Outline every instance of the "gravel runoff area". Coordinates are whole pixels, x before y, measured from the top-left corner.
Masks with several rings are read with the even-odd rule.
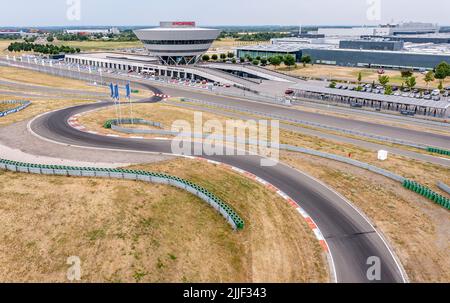
[[[174,158],[173,156],[144,153],[127,153],[104,150],[97,152],[88,149],[51,143],[40,139],[31,134],[27,128],[28,121],[24,121],[8,126],[0,128],[0,157],[5,159],[30,163],[88,167],[100,167],[111,168],[127,166],[139,163],[141,164],[158,162]]]

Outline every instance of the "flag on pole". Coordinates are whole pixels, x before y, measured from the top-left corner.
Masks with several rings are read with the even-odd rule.
[[[115,98],[115,94],[114,87],[112,83],[110,83],[109,87],[110,85],[111,94],[111,98]]]
[[[116,84],[114,87],[115,94],[114,95],[114,96],[116,100],[120,100],[119,86]]]
[[[131,89],[129,81],[126,85],[126,96],[129,100],[131,97]]]

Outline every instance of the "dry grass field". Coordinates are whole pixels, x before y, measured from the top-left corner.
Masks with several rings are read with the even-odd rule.
[[[2,225],[0,232],[0,281],[66,282],[67,261],[68,256],[77,256],[81,258],[82,282],[324,282],[328,280],[327,265],[321,248],[310,229],[297,212],[282,199],[261,186],[235,173],[206,163],[182,159],[177,159],[155,164],[135,167],[169,173],[194,181],[212,191],[232,206],[245,219],[246,225],[244,231],[234,232],[222,217],[201,200],[183,191],[171,187],[131,181],[29,175],[0,171],[0,221]],[[203,174],[208,170],[208,178]]]

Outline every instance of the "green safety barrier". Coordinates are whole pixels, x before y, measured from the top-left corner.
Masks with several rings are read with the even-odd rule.
[[[435,192],[429,188],[418,183],[414,181],[408,180],[403,181],[403,186],[408,189],[413,191],[421,195],[447,209],[450,210],[450,199],[443,196]]]
[[[450,150],[439,149],[439,148],[428,147],[427,150],[428,152],[435,153],[439,154],[444,155],[450,156]]]
[[[114,120],[108,120],[104,123],[103,127],[107,129],[111,129],[113,121]]]
[[[139,93],[139,90],[131,90],[132,93]]]
[[[169,181],[175,181],[180,183],[203,194],[219,206],[230,218],[234,223],[237,229],[241,230],[244,228],[245,224],[242,218],[229,206],[218,197],[206,189],[187,180],[166,174],[152,172],[139,170],[117,169],[98,168],[88,167],[75,167],[52,165],[44,165],[25,163],[2,159],[0,159],[0,168],[7,168],[7,166],[14,166],[17,170],[22,169],[32,169],[55,170],[64,170],[68,172],[73,171],[98,172],[125,174],[131,174],[141,176],[147,176],[159,178]]]

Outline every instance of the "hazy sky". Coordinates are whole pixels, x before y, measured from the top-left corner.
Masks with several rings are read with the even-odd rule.
[[[0,26],[49,26],[70,25],[74,26],[87,25],[156,25],[161,20],[191,20],[203,25],[259,25],[278,24],[282,25],[319,24],[348,25],[357,24],[374,24],[393,21],[418,21],[435,22],[444,25],[450,25],[450,0],[291,0],[159,0],[40,0],[36,1],[24,0],[0,0],[1,9],[0,14]],[[80,20],[71,20],[67,16],[68,6],[67,2],[80,1],[81,5]],[[373,17],[379,15],[381,20],[377,21],[367,17],[368,10]],[[367,4],[380,1],[381,13],[377,14],[376,4]]]

